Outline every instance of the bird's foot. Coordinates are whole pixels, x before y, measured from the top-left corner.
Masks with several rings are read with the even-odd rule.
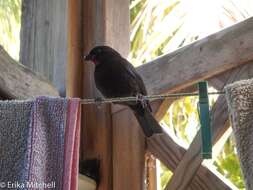
[[[145,98],[142,94],[137,94],[136,97],[136,102],[140,102],[143,108],[147,107],[147,102]]]
[[[101,97],[97,97],[93,100],[95,100],[95,105],[99,108],[101,108],[102,104],[102,102],[103,98]]]

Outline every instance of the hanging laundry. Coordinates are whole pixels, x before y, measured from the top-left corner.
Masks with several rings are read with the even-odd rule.
[[[24,189],[41,189],[76,190],[77,188],[79,147],[80,125],[80,120],[79,99],[71,99],[47,97],[39,97],[32,101],[7,101],[0,102],[0,178],[1,186],[5,188]]]
[[[244,179],[246,190],[253,190],[253,165],[252,167],[253,159],[253,112],[253,79],[248,80],[244,80],[238,81],[228,85],[225,87],[226,97],[230,119],[231,124],[233,129],[233,133],[235,138],[236,146],[240,163],[241,169]]]

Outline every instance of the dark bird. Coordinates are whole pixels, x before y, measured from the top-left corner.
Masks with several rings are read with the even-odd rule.
[[[87,56],[86,55],[84,60],[93,62],[95,65],[95,70],[94,74],[95,82],[97,89],[101,92],[104,97],[109,98],[121,97],[136,96],[141,97],[147,95],[147,91],[145,87],[144,83],[141,77],[137,72],[131,63],[121,56],[117,51],[110,47],[106,46],[97,46],[91,50]],[[151,113],[151,107],[149,101],[143,99],[139,101],[122,102],[118,104],[128,105],[133,111],[145,135],[148,137],[152,136],[155,133],[161,133],[162,129]]]

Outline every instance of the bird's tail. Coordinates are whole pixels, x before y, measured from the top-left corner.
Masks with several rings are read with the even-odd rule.
[[[138,121],[145,135],[145,136],[149,137],[156,133],[162,133],[162,129],[158,122],[157,121],[151,113],[147,108],[139,109],[135,109],[132,107],[133,110],[136,118]]]

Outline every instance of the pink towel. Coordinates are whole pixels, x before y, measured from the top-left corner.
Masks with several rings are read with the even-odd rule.
[[[79,99],[70,99],[72,100],[68,102],[67,122],[66,125],[65,134],[64,161],[64,167],[63,186],[63,190],[76,190],[78,186],[78,171],[79,155],[79,151],[80,129],[80,108]]]
[[[67,107],[68,103],[67,99],[60,98],[44,97],[38,97],[35,101],[34,107],[32,113],[33,120],[31,128],[30,154],[29,159],[29,176],[28,181],[31,185],[27,189],[36,189],[40,188],[45,189],[50,188],[51,186],[55,189],[60,190],[62,189],[63,182],[64,154],[64,141],[65,127],[67,111]]]
[[[78,171],[79,151],[80,127],[80,112],[79,99],[51,98],[53,97],[38,97],[35,102],[35,105],[32,114],[33,119],[32,126],[30,146],[30,155],[29,159],[30,163],[29,172],[29,182],[47,185],[41,189],[46,189],[51,188],[59,190],[77,190]],[[29,189],[37,189],[37,187],[30,187]]]

